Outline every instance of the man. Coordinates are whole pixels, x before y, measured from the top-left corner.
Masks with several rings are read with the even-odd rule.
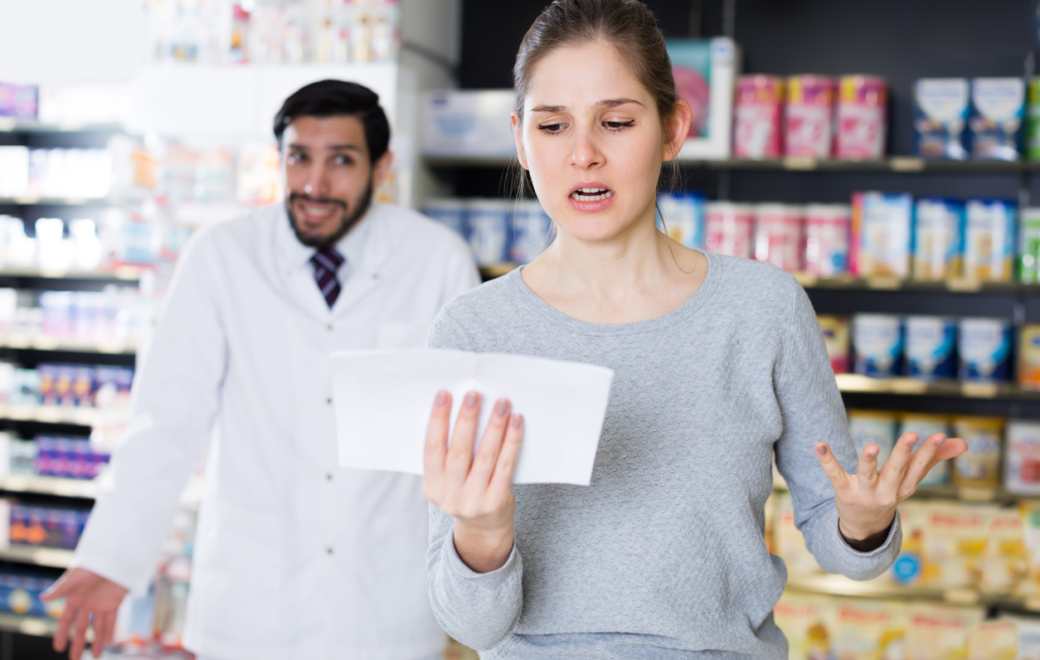
[[[143,589],[152,575],[161,542],[183,488],[216,427],[218,439],[209,456],[204,500],[200,513],[184,644],[206,660],[361,659],[414,660],[443,654],[444,636],[430,613],[426,588],[427,511],[418,477],[338,468],[328,354],[341,349],[421,347],[430,321],[445,303],[479,281],[464,241],[412,211],[372,202],[373,191],[390,170],[389,127],[375,93],[357,84],[329,80],[307,85],[288,98],[274,121],[287,200],[199,234],[182,256],[151,345],[135,382],[134,415],[124,443],[114,455],[113,484],[98,500],[70,568],[46,598],[67,598],[54,646],[63,651],[72,629],[71,658],[81,657],[88,620],[93,620],[95,658],[111,636],[116,610],[128,589]]]

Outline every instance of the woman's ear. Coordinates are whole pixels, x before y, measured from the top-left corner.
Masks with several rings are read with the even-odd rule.
[[[518,159],[524,170],[529,170],[525,152],[523,147],[522,136],[522,123],[517,113],[515,111],[511,113],[511,125],[513,130]]]
[[[679,99],[671,116],[665,123],[666,132],[662,156],[662,161],[671,161],[677,157],[687,137],[692,120],[692,109],[685,100]]]

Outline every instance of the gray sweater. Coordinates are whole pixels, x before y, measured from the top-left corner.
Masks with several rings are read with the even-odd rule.
[[[796,523],[823,569],[861,580],[877,576],[890,566],[901,545],[898,521],[881,547],[867,554],[854,550],[840,537],[832,487],[814,455],[814,442],[826,440],[845,469],[853,471],[857,459],[812,304],[794,278],[771,265],[708,253],[709,272],[701,289],[679,308],[663,317],[629,324],[601,325],[582,322],[560,313],[535,295],[517,271],[456,298],[434,321],[427,344],[431,347],[530,355],[608,366],[616,372],[590,486],[516,485],[515,546],[504,567],[479,575],[461,563],[452,541],[453,520],[431,505],[428,560],[430,601],[440,623],[457,641],[483,651],[482,658],[787,659],[787,644],[771,613],[786,583],[783,560],[768,552],[764,540],[764,504],[771,492],[773,456],[792,493]]]

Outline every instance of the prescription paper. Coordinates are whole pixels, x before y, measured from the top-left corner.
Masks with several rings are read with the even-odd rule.
[[[495,401],[503,396],[513,403],[513,411],[525,416],[525,431],[513,483],[542,483],[589,484],[607,407],[614,371],[605,367],[526,356],[446,350],[403,349],[335,352],[332,356],[332,380],[340,465],[344,467],[422,474],[425,434],[435,395],[445,389],[453,396],[452,427],[465,394],[472,390],[482,393],[483,402],[477,439],[478,443],[488,422]]]

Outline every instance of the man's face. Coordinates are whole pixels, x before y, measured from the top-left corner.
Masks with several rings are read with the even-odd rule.
[[[390,167],[391,156],[388,152],[372,165],[361,119],[351,116],[318,117],[302,116],[290,122],[283,135],[281,163],[287,197],[286,204],[291,224],[298,239],[302,244],[320,249],[334,245],[357,223],[368,209],[374,188],[378,187]]]

